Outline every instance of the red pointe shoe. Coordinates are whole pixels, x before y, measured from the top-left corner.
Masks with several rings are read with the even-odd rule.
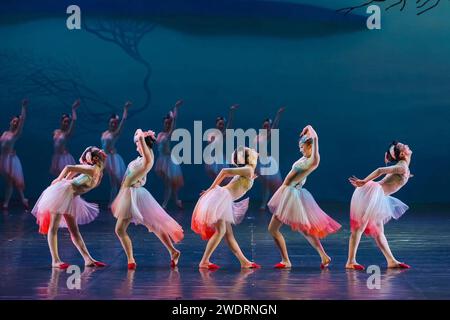
[[[170,262],[170,267],[173,268],[177,267],[177,265],[176,265],[174,260],[172,259]]]
[[[135,263],[128,263],[128,270],[135,270],[137,266],[137,264]]]
[[[251,269],[260,269],[261,267],[262,266],[254,262],[252,262],[250,268]]]
[[[398,263],[397,266],[391,268],[406,269],[408,269],[412,268],[408,265],[404,263]]]
[[[358,264],[353,264],[351,269],[359,271],[364,271],[365,269],[366,268],[362,265]]]
[[[64,270],[68,269],[70,266],[70,264],[66,263],[61,263],[61,264],[55,267],[53,267],[59,269]]]
[[[329,264],[328,262],[327,264],[321,263],[320,265],[320,269],[323,270],[327,268],[328,268]]]
[[[279,269],[286,269],[287,267],[285,264],[281,263],[277,263],[274,267],[274,268]]]
[[[221,267],[213,263],[209,263],[211,264],[208,264],[207,269],[210,270],[216,270],[220,268]]]
[[[95,261],[94,264],[95,267],[101,267],[99,268],[103,267],[105,267],[108,266],[104,263],[99,261]]]

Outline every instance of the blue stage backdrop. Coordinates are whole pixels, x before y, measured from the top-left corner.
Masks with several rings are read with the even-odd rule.
[[[408,203],[448,202],[450,120],[450,4],[444,3],[431,14],[417,16],[413,10],[383,12],[382,30],[369,31],[365,26],[366,12],[358,10],[346,16],[335,12],[338,8],[358,1],[269,1],[136,1],[133,11],[122,6],[127,2],[111,1],[1,1],[0,6],[0,124],[5,131],[11,116],[20,112],[20,101],[24,96],[30,99],[29,113],[23,134],[16,147],[23,164],[28,196],[35,199],[51,180],[49,170],[52,152],[52,131],[59,127],[60,114],[69,113],[72,101],[79,97],[83,100],[74,136],[68,145],[76,159],[86,145],[100,145],[100,133],[106,129],[111,112],[121,114],[123,103],[128,99],[134,101],[130,116],[117,147],[127,163],[137,155],[132,141],[134,130],[139,127],[162,130],[162,119],[176,100],[183,98],[185,103],[180,110],[178,126],[191,129],[195,120],[202,120],[204,128],[213,127],[217,115],[227,116],[229,106],[238,102],[241,108],[236,113],[235,128],[259,128],[264,118],[273,117],[279,106],[286,105],[286,110],[281,120],[281,172],[284,177],[299,155],[297,141],[299,131],[308,123],[316,127],[320,137],[321,166],[308,180],[306,187],[321,201],[349,202],[353,189],[346,179],[353,174],[362,177],[383,164],[385,147],[394,139],[408,143],[414,152],[411,170],[415,176],[398,197]],[[206,176],[203,165],[184,165],[185,185],[181,192],[182,198],[194,200],[211,181]],[[66,6],[76,2],[82,10],[82,30],[66,29]],[[147,185],[157,199],[162,199],[162,182],[152,172]],[[105,178],[101,186],[86,198],[104,200],[108,198],[109,181]],[[256,187],[250,195],[256,199],[259,193]]]

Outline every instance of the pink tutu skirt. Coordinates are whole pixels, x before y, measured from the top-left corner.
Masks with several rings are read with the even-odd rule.
[[[123,159],[119,154],[115,153],[108,153],[105,165],[105,169],[110,177],[112,179],[116,181],[121,182],[124,176],[126,169],[126,167]]]
[[[393,197],[385,195],[382,187],[378,182],[370,181],[363,186],[356,188],[351,199],[350,218],[351,227],[352,231],[365,226],[364,233],[369,236],[375,237],[379,235],[380,231],[380,225],[387,223],[391,218],[398,219],[404,214],[409,207],[399,200]]]
[[[290,226],[293,230],[302,232],[309,235],[321,238],[325,237],[329,234],[337,232],[342,226],[326,214],[318,205],[311,194],[306,189],[282,185],[275,193],[269,202],[268,206],[273,215],[277,217],[281,222]]]
[[[24,179],[22,167],[21,162],[17,155],[13,153],[13,154],[0,155],[0,173],[13,181],[14,185],[18,188],[24,188]]]
[[[178,188],[184,185],[184,180],[180,165],[173,162],[170,155],[166,155],[162,154],[157,159],[155,166],[155,170],[158,176],[165,180],[170,182],[170,183],[174,188]]]
[[[203,240],[208,240],[215,232],[215,225],[219,220],[223,220],[228,223],[239,224],[243,219],[248,208],[249,203],[249,199],[246,198],[238,202],[234,202],[231,193],[225,188],[217,186],[215,188],[200,197],[194,209],[191,224],[191,229],[202,237]]]
[[[78,195],[74,195],[74,191],[70,180],[62,180],[48,187],[41,195],[31,212],[37,218],[37,222],[40,226],[39,231],[42,234],[47,234],[50,222],[50,214],[59,214],[70,215],[74,217],[77,224],[80,225],[87,224],[96,219],[99,213],[99,209],[97,204],[87,202]],[[63,218],[59,226],[61,228],[67,228],[67,224]]]
[[[70,153],[66,152],[67,153],[58,153],[54,154],[52,158],[52,162],[50,170],[51,174],[55,176],[58,176],[64,168],[68,165],[73,165],[76,163],[74,158],[73,157]]]
[[[275,164],[277,167],[277,172],[274,174],[269,175],[265,174],[263,174],[264,172],[264,168],[268,169],[271,163],[263,164],[262,164],[259,160],[256,168],[256,172],[258,176],[258,180],[260,180],[264,186],[269,188],[272,190],[276,190],[281,186],[282,182],[282,180],[280,172],[278,168],[278,164],[276,162]],[[274,157],[269,157],[270,161],[275,161]]]
[[[118,218],[131,219],[132,222],[136,224],[141,224],[147,227],[150,232],[161,233],[167,233],[173,241],[177,243],[184,238],[184,233],[182,227],[164,210],[147,190],[143,187],[129,187],[127,188],[122,188],[113,202],[111,209],[114,217]]]

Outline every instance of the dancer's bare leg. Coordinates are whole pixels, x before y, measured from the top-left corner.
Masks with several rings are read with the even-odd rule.
[[[317,236],[313,236],[302,233],[307,240],[316,250],[319,254],[321,258],[321,261],[323,265],[327,265],[331,262],[331,258],[327,255],[322,245],[320,240]]]
[[[131,240],[128,235],[127,233],[127,229],[131,221],[131,218],[124,219],[122,218],[118,218],[115,229],[116,234],[118,237],[126,254],[129,265],[131,263],[135,263],[135,260],[133,254],[133,249]]]
[[[252,262],[246,258],[239,246],[234,236],[231,224],[230,223],[226,223],[226,229],[225,238],[228,245],[233,253],[238,259],[240,263],[242,268],[248,268],[252,267]]]
[[[284,237],[283,236],[280,231],[281,226],[283,225],[281,221],[276,218],[276,216],[272,216],[272,218],[268,228],[268,230],[274,239],[275,242],[277,246],[280,251],[282,259],[281,262],[283,264],[288,268],[292,267],[291,266],[291,263],[289,259],[288,253]]]
[[[85,266],[92,266],[96,261],[97,260],[93,259],[88,250],[82,237],[77,224],[74,217],[70,215],[66,214],[65,213],[64,217],[70,233],[72,242],[78,250],[82,256],[84,260]]]
[[[155,232],[155,234],[160,240],[169,252],[172,260],[174,261],[175,267],[178,263],[178,261],[181,253],[180,252],[180,251],[175,248],[171,239],[167,233],[162,233],[164,232],[158,233]]]
[[[3,205],[3,209],[7,209],[9,205],[10,200],[13,192],[13,183],[10,178],[6,178],[6,185],[4,198]]]
[[[398,267],[398,266],[400,262],[396,260],[391,251],[387,240],[384,233],[384,226],[382,223],[378,225],[380,232],[378,236],[374,238],[375,241],[377,245],[378,246],[385,257],[388,265],[388,268],[393,268]]]
[[[363,226],[356,230],[353,230],[350,236],[349,242],[349,246],[348,259],[346,264],[346,268],[350,269],[354,269],[354,265],[358,265],[358,264],[356,260],[356,256],[361,237],[366,227],[368,222],[366,222]]]
[[[62,215],[58,214],[51,214],[50,219],[50,223],[47,238],[48,243],[52,259],[52,267],[54,267],[59,268],[63,263],[60,258],[59,256],[58,249],[58,242],[57,235]]]
[[[209,239],[207,244],[205,250],[204,254],[199,264],[200,269],[201,268],[207,268],[210,263],[210,258],[212,254],[222,239],[226,232],[226,225],[224,221],[223,220],[219,220],[215,225],[216,230],[212,237]]]

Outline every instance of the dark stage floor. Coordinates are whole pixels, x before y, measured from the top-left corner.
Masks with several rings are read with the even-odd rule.
[[[266,230],[270,215],[253,210],[248,213],[246,220],[235,228],[236,237],[246,255],[262,265],[263,269],[241,271],[237,262],[224,243],[220,245],[212,260],[223,267],[215,272],[197,270],[197,265],[206,244],[189,229],[191,206],[184,212],[173,212],[173,216],[184,225],[185,239],[177,247],[183,252],[178,270],[169,270],[169,255],[154,235],[148,233],[144,227],[132,225],[129,230],[133,240],[138,267],[137,271],[127,271],[125,255],[114,233],[114,219],[107,211],[103,211],[99,219],[89,225],[81,227],[82,234],[94,257],[109,264],[105,269],[81,269],[81,289],[68,289],[66,282],[70,275],[63,271],[52,270],[49,266],[50,258],[45,238],[37,233],[37,227],[32,216],[17,209],[0,214],[0,299],[450,299],[450,208],[413,207],[400,221],[393,221],[387,225],[386,232],[393,251],[399,259],[411,265],[413,269],[402,271],[388,271],[382,256],[370,239],[364,238],[361,244],[358,260],[367,266],[379,264],[381,268],[381,278],[380,289],[368,289],[367,284],[368,274],[364,272],[348,271],[344,269],[349,231],[346,206],[323,206],[329,213],[344,225],[342,231],[325,239],[323,243],[333,261],[329,270],[321,271],[319,267],[320,259],[300,234],[284,229],[294,267],[291,271],[276,270],[271,267],[280,260],[272,239]],[[60,253],[63,260],[72,264],[82,265],[82,260],[71,242],[67,230],[60,230]]]

